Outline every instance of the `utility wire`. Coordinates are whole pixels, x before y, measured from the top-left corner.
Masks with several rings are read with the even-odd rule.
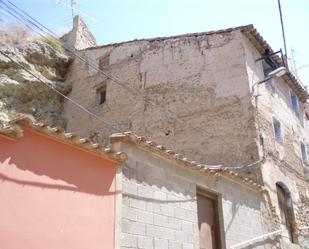
[[[18,11],[14,10],[12,7],[7,4],[2,0],[0,0],[0,4],[1,3],[7,8],[12,11],[13,11],[20,16],[27,22],[26,26],[37,33],[41,35],[43,35],[27,25],[29,24],[32,25],[39,30],[45,34],[56,40],[59,40],[56,34],[48,28],[33,18],[10,1],[6,0],[8,3],[15,7]],[[117,84],[122,86],[123,87],[127,90],[134,94],[138,94],[138,91],[129,87],[114,77],[112,77],[101,70],[97,68],[97,66],[91,63],[77,53],[76,54],[75,48],[64,44],[63,45],[68,51],[72,53],[76,56],[81,60],[107,78],[111,80]],[[20,20],[21,19],[12,14],[13,16],[23,23],[25,23],[24,22]],[[6,11],[8,10],[6,9],[2,8]],[[30,18],[30,20],[26,18],[26,17]],[[21,15],[24,14],[25,16]]]
[[[287,52],[286,43],[285,32],[284,28],[283,19],[281,7],[281,3],[280,0],[278,0],[278,6],[280,17],[281,26],[283,39],[284,45],[285,53],[286,59],[287,57]]]
[[[14,10],[12,7],[7,4],[2,0],[0,0],[0,3],[4,4],[5,6],[16,13],[20,16],[22,16],[25,21],[31,25],[35,27],[41,31],[45,34],[56,40],[59,40],[56,34],[48,28],[32,17],[13,3],[11,1],[7,0],[6,1],[19,11]],[[108,79],[109,79],[115,83],[123,87],[131,93],[135,95],[137,95],[142,94],[137,90],[128,86],[117,79],[107,74],[103,71],[98,68],[97,65],[95,65],[91,63],[86,59],[79,55],[73,47],[63,44],[66,49],[73,54],[79,59],[98,72]],[[145,103],[146,102],[153,106],[158,106],[158,107],[164,109],[155,103],[149,99],[145,99]],[[163,108],[165,109],[163,110],[168,112],[171,114],[175,115],[179,118],[177,113],[171,111],[171,110]],[[201,131],[206,132],[203,128],[199,127],[193,127],[191,126],[192,129]],[[28,25],[25,25],[35,32],[41,35],[43,35]],[[171,117],[167,116],[166,116],[168,120]],[[2,7],[6,12],[8,10]],[[31,19],[31,20],[27,19],[27,17]],[[165,115],[164,111],[163,113],[161,114]],[[13,16],[16,18],[14,14]],[[20,22],[24,23],[23,21]]]
[[[16,61],[2,51],[0,49],[0,53],[11,61],[19,66],[24,70],[26,71],[31,75],[42,83],[46,86],[60,95],[64,98],[71,102],[90,115],[96,118],[110,128],[114,129],[112,130],[116,130],[119,132],[121,132],[121,130],[115,127],[111,124],[102,119],[98,116],[90,111],[74,100],[61,93],[60,91],[56,89],[52,86],[45,82],[33,73],[20,63]]]

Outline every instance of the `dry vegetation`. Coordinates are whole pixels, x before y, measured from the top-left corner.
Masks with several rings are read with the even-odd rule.
[[[8,23],[10,24],[3,26],[2,24],[0,27],[0,44],[13,45],[22,45],[30,41],[34,38],[33,34],[24,26],[20,24],[16,23]]]
[[[21,24],[17,23],[10,23],[6,25],[0,25],[0,44],[5,45],[10,45],[14,46],[19,45],[23,45],[32,41],[33,40],[40,40],[48,44],[54,48],[57,51],[64,54],[65,50],[62,44],[59,40],[52,38],[48,36],[35,36],[32,32],[31,33],[27,27]]]

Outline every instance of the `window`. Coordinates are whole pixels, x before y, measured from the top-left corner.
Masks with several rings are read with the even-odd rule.
[[[200,248],[211,249],[216,249],[221,248],[220,243],[219,223],[218,210],[218,201],[217,196],[207,193],[201,190],[200,192],[198,189],[197,196],[198,226],[199,232]]]
[[[275,138],[276,142],[281,143],[283,142],[282,135],[281,127],[281,123],[275,118],[273,116],[273,123]]]
[[[102,88],[98,88],[96,91],[96,105],[100,105],[104,103],[106,100],[106,87],[100,87]]]
[[[307,150],[305,145],[302,141],[301,144],[301,153],[303,162],[307,161]]]
[[[108,55],[110,54],[106,55],[100,58],[99,61],[99,69],[102,70],[106,69],[109,65],[110,59],[110,55]]]
[[[292,108],[296,115],[299,116],[299,102],[297,97],[291,90],[290,92],[291,102]]]

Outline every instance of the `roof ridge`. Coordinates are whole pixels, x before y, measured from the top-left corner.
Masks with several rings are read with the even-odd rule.
[[[185,37],[208,35],[224,33],[231,32],[237,30],[244,30],[254,28],[253,24],[248,24],[250,25],[246,25],[217,30],[211,31],[198,32],[179,34],[180,35],[162,36],[151,38],[147,38],[135,39],[126,41],[110,43],[93,47],[86,48],[80,51],[90,50],[97,49],[110,46],[117,46],[133,42],[137,42],[146,41],[150,42],[166,40],[171,39],[175,39]]]

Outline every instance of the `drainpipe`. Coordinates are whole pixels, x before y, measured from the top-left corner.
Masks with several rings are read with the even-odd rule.
[[[280,228],[282,229],[272,232],[262,235],[259,236],[249,240],[236,244],[230,247],[230,249],[243,248],[247,246],[249,246],[255,243],[260,241],[264,241],[272,236],[277,236],[282,234],[283,231],[284,233],[284,228]]]

